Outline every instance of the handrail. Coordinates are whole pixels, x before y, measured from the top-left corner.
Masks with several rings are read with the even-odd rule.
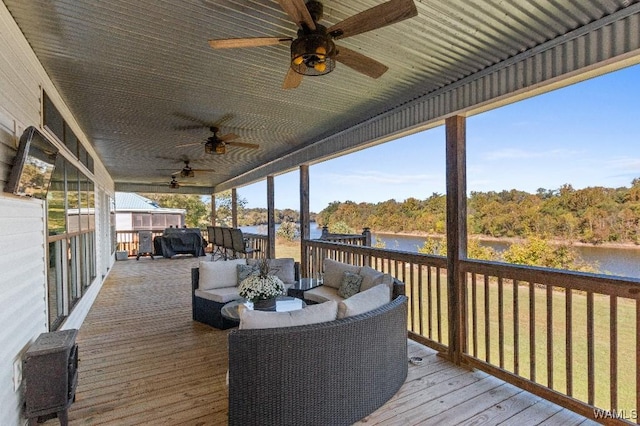
[[[467,316],[465,326],[467,330],[463,362],[494,375],[584,415],[593,417],[596,406],[610,413],[626,413],[627,421],[640,407],[640,370],[638,366],[640,350],[640,337],[637,332],[640,321],[640,279],[635,279],[473,260],[460,261],[462,272],[466,278]]]
[[[316,240],[302,240],[301,245],[308,261],[308,265],[301,265],[303,277],[314,277],[321,272],[323,259],[327,258],[360,266],[369,266],[382,272],[388,273],[405,284],[406,294],[409,298],[409,310],[408,329],[412,334],[412,338],[443,353],[447,350],[448,340],[446,320],[447,316],[447,301],[446,274],[447,262],[445,257],[394,250]]]
[[[139,233],[138,229],[133,231],[116,231],[116,239],[117,247],[116,245],[118,251],[126,251],[128,256],[134,256],[138,254],[139,246]],[[159,229],[151,230],[152,234],[152,240],[157,236],[162,236],[164,229],[157,230]],[[147,232],[150,230],[141,230]]]
[[[462,331],[461,359],[464,364],[482,370],[560,405],[591,418],[598,413],[610,424],[629,424],[637,419],[640,408],[640,280],[636,279],[467,259],[459,262],[461,282],[454,283],[462,289],[463,301],[460,315],[448,315],[447,261],[444,257],[316,240],[304,240],[300,243],[309,263],[302,265],[303,276],[312,277],[322,271],[322,260],[328,258],[360,266],[367,265],[392,275],[405,283],[409,304],[408,325],[409,337],[448,355],[448,331],[458,316],[463,323],[456,326]]]

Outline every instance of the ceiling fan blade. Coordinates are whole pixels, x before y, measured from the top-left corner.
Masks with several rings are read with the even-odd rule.
[[[215,171],[217,170],[212,169],[201,169],[193,168],[192,171],[197,172],[213,173],[220,174]]]
[[[234,115],[230,113],[227,113],[213,124],[208,127],[222,127],[223,125],[234,117]]]
[[[176,112],[174,114],[175,116],[186,120],[191,121],[195,123],[198,123],[202,125],[206,125],[207,124],[198,118],[184,113]]]
[[[289,67],[282,86],[283,89],[292,89],[298,87],[302,81],[303,75],[295,71],[290,67]]]
[[[209,40],[209,43],[212,48],[217,49],[237,48],[276,45],[282,42],[292,41],[292,38],[288,37],[256,37],[254,38],[235,38],[225,39]]]
[[[260,145],[256,144],[241,142],[226,142],[226,145],[236,146],[254,149],[258,149],[260,147],[258,146]]]
[[[305,0],[277,0],[283,10],[287,13],[292,21],[301,28],[304,23],[309,29],[314,30],[316,29],[316,25],[311,16],[304,1]]]
[[[338,53],[335,58],[335,60],[363,74],[375,79],[381,76],[388,70],[387,66],[369,57],[347,48],[340,46],[337,47]]]
[[[176,145],[176,148],[181,147],[193,146],[202,144],[202,142],[195,142],[197,143],[192,143]]]
[[[217,136],[218,140],[222,141],[223,142],[228,142],[239,137],[238,135],[232,133],[228,133],[228,134]]]
[[[391,0],[387,2],[366,10],[350,17],[330,27],[327,31],[336,39],[344,38],[352,36],[399,22],[417,15],[417,10],[413,0]]]
[[[206,125],[205,125],[193,124],[195,125],[190,125],[174,126],[174,130],[190,130],[201,129],[204,127],[206,127]]]

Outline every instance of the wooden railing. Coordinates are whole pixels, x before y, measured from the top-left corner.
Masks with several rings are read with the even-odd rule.
[[[139,238],[138,231],[116,231],[117,241],[117,251],[126,251],[130,257],[137,255],[139,247]],[[259,234],[243,233],[248,247],[249,248],[261,250],[252,257],[264,257],[267,252],[268,242],[268,236]],[[164,229],[159,230],[152,230],[152,238],[163,235]],[[202,234],[204,236],[208,235],[205,229]],[[209,244],[205,249],[210,249],[211,245]]]
[[[640,280],[475,260],[463,260],[458,264],[463,283],[455,282],[462,290],[460,303],[462,316],[448,310],[447,259],[436,256],[313,240],[302,240],[302,246],[308,260],[307,276],[314,277],[321,271],[323,258],[329,258],[359,266],[368,265],[380,271],[389,273],[405,283],[409,303],[408,326],[410,337],[441,352],[450,359],[449,329],[455,325],[455,329],[462,330],[458,347],[462,348],[461,361],[581,414],[605,423],[622,424],[638,422],[640,406]],[[461,318],[462,324],[454,324],[455,318]]]
[[[331,233],[328,231],[328,227],[324,226],[319,240],[354,245],[367,246],[371,246],[371,233],[369,228],[364,228],[362,234],[345,234]]]
[[[439,351],[446,351],[448,342],[447,317],[446,259],[444,257],[346,244],[329,242],[318,240],[302,240],[302,246],[309,261],[306,270],[306,277],[316,277],[322,270],[323,259],[328,258],[359,266],[369,266],[382,272],[388,273],[405,283],[405,290],[409,300],[409,311],[408,328],[414,339]]]
[[[489,262],[467,260],[460,263],[466,278],[465,287],[466,307],[466,348],[463,358],[467,364],[483,370],[587,416],[594,417],[594,407],[598,407],[625,420],[637,420],[640,406],[640,290],[640,280]]]
[[[128,256],[133,256],[137,255],[139,247],[139,236],[138,231],[116,231],[116,240],[117,244],[116,246],[118,251],[126,251],[128,254]],[[152,239],[163,234],[164,229],[159,230],[152,230]]]
[[[264,258],[268,252],[268,236],[261,234],[256,234],[243,232],[244,237],[248,248],[259,251],[254,253],[253,257],[260,258]]]

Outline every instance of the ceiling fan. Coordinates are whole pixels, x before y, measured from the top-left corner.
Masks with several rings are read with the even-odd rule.
[[[215,169],[207,169],[191,168],[189,160],[182,160],[184,163],[184,167],[178,171],[174,171],[171,175],[174,177],[178,175],[183,178],[190,178],[195,176],[195,172],[215,172]],[[171,170],[169,169],[157,169],[160,170]]]
[[[172,176],[172,178],[168,185],[171,189],[177,189],[181,186],[180,185],[175,176]]]
[[[388,70],[387,66],[375,60],[350,49],[336,45],[333,41],[380,28],[416,16],[417,10],[413,0],[391,0],[352,16],[328,28],[318,23],[323,13],[323,4],[318,0],[308,0],[305,5],[304,0],[277,0],[281,7],[299,28],[295,39],[291,37],[263,37],[220,39],[209,40],[210,46],[215,49],[276,45],[283,42],[291,42],[291,51],[290,66],[283,82],[283,89],[296,88],[301,83],[303,76],[314,76],[327,74],[333,70],[337,61],[361,73],[373,78],[378,78]]]
[[[213,134],[203,142],[199,142],[179,145],[175,147],[183,147],[204,144],[205,150],[206,153],[225,154],[227,146],[236,146],[254,149],[259,148],[259,145],[245,142],[235,141],[239,136],[232,133],[218,136],[219,127],[214,126],[210,126],[209,129]]]

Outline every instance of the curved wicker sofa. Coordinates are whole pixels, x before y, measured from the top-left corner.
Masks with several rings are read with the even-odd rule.
[[[349,425],[372,413],[392,397],[406,380],[408,368],[407,347],[407,297],[402,295],[377,309],[351,317],[328,322],[302,326],[264,329],[237,329],[229,332],[229,425],[267,424],[290,425]]]

